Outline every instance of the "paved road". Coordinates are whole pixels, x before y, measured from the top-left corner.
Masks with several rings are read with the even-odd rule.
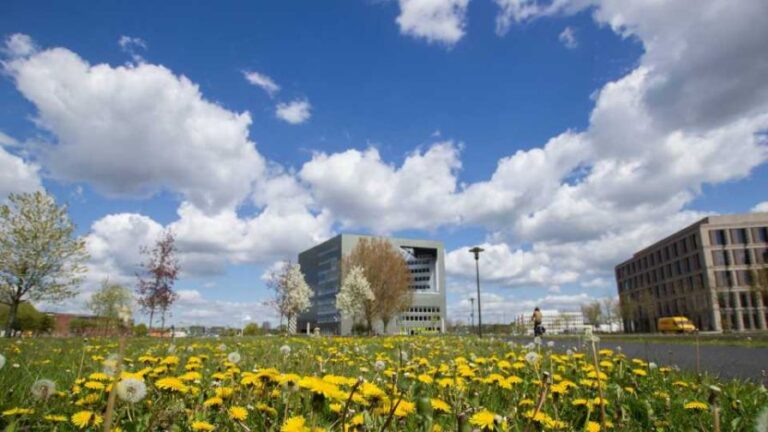
[[[768,373],[768,348],[754,348],[735,346],[709,345],[700,345],[700,366],[702,371],[728,379],[738,378],[758,382],[767,382],[763,373]],[[682,369],[692,371],[696,371],[696,347],[692,344],[666,343],[613,340],[604,340],[600,342],[600,348],[616,349],[620,346],[623,353],[632,358],[640,358],[654,362],[661,366],[666,365],[676,365]],[[578,340],[555,340],[555,349],[563,351],[578,344]],[[530,338],[514,338],[515,342],[526,343],[530,342]]]

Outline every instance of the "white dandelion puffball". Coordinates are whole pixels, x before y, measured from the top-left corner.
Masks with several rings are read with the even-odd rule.
[[[232,352],[228,354],[227,358],[229,362],[236,364],[240,362],[241,360],[241,355],[237,352]]]
[[[553,341],[548,341],[547,344],[548,347],[551,348],[555,346],[555,342]]]
[[[527,344],[523,347],[527,350],[531,350],[535,348],[535,344],[532,342],[531,342]]]
[[[535,352],[528,352],[525,356],[525,360],[530,364],[534,364],[538,362],[540,355]]]
[[[567,348],[566,353],[568,356],[572,356],[574,354],[573,350],[569,349],[568,350]]]
[[[102,369],[105,374],[112,377],[117,373],[118,359],[117,354],[110,354],[102,363],[103,368]]]
[[[116,389],[117,390],[117,394],[120,398],[122,400],[132,403],[138,402],[144,398],[147,392],[146,384],[142,380],[135,378],[125,378],[118,382]]]
[[[31,388],[31,392],[35,398],[44,400],[51,396],[56,391],[56,387],[54,382],[48,379],[39,379],[32,384]]]
[[[540,336],[536,336],[533,341],[535,345],[541,345],[542,341]]]
[[[386,366],[385,362],[381,360],[377,360],[374,364],[374,368],[378,371],[382,371],[385,367]]]
[[[176,346],[173,344],[172,344],[168,346],[167,351],[170,354],[174,354],[176,351]]]
[[[279,348],[279,349],[281,353],[285,356],[289,355],[291,352],[291,347],[287,345],[284,345]]]
[[[657,364],[653,362],[649,362],[648,364],[648,368],[651,370],[657,369],[658,368]]]
[[[224,344],[222,344],[218,346],[218,350],[221,351],[225,351],[227,348],[228,347]]]
[[[6,361],[5,357],[1,354],[0,355],[0,368],[1,370],[4,366],[6,362]]]

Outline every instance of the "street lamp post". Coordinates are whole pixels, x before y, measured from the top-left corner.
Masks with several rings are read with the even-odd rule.
[[[477,292],[478,314],[478,334],[481,339],[482,337],[482,321],[481,308],[480,289],[479,266],[479,253],[485,250],[477,246],[469,250],[469,252],[474,254],[474,256],[476,263],[476,280]]]

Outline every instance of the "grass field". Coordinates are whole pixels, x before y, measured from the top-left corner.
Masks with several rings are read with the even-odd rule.
[[[716,382],[707,377],[697,377],[604,350],[598,354],[597,371],[591,351],[552,354],[545,345],[513,346],[505,342],[454,337],[378,338],[303,338],[255,337],[251,338],[166,340],[128,339],[122,361],[118,362],[120,348],[117,340],[47,339],[2,340],[0,350],[5,360],[0,372],[0,428],[7,431],[34,430],[103,430],[111,388],[115,389],[113,424],[122,430],[223,431],[471,431],[600,430],[602,423],[607,429],[631,431],[713,431],[716,417],[723,431],[754,430],[758,417],[767,417],[768,395],[761,386],[739,382]]]

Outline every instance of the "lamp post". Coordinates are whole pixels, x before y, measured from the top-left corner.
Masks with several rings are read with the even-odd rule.
[[[477,246],[469,250],[469,252],[474,254],[474,256],[476,263],[476,278],[477,292],[478,314],[478,334],[481,339],[482,337],[482,322],[481,307],[480,290],[479,267],[479,253],[485,250]]]

